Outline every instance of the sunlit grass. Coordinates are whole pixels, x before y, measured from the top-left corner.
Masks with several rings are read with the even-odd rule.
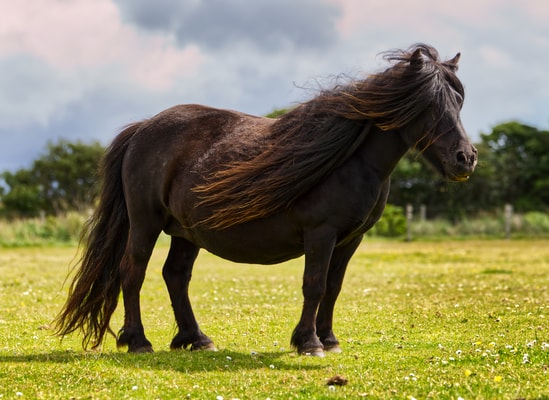
[[[300,313],[302,259],[276,266],[239,265],[227,262],[205,253],[199,257],[191,286],[191,298],[202,329],[213,339],[219,349],[218,353],[167,350],[175,329],[168,295],[161,277],[161,267],[168,248],[163,244],[155,251],[142,292],[142,309],[146,333],[156,349],[155,354],[131,355],[117,350],[113,338],[107,337],[102,353],[82,352],[77,334],[62,341],[52,336],[47,326],[65,300],[66,287],[63,283],[76,250],[72,248],[0,249],[0,395],[4,398],[135,398],[248,399],[369,398],[526,399],[549,398],[549,246],[547,241],[504,241],[402,242],[366,240],[352,260],[336,310],[335,331],[341,341],[344,354],[329,354],[323,359],[297,356],[289,347],[289,338]],[[346,386],[328,386],[328,379],[338,374],[349,381]],[[114,330],[121,328],[123,312],[120,306],[111,322]]]

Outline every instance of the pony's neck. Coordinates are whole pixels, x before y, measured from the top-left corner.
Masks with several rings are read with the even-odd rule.
[[[386,181],[394,170],[399,161],[406,153],[410,147],[403,141],[401,136],[398,131],[394,130],[388,131],[383,131],[374,126],[372,130],[362,145],[359,151],[364,162],[370,165],[371,169],[375,172],[381,182]]]

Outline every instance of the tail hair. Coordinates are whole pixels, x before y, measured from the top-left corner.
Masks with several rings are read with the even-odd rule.
[[[130,140],[141,124],[136,123],[126,127],[114,140],[107,150],[101,163],[100,174],[102,181],[98,206],[84,227],[81,242],[83,249],[82,256],[69,288],[68,297],[62,309],[53,322],[56,334],[62,337],[79,330],[83,333],[82,346],[87,349],[91,343],[93,349],[100,345],[106,332],[112,332],[109,327],[110,319],[118,304],[121,284],[119,267],[125,252],[129,231],[129,222],[122,181],[122,164]]]

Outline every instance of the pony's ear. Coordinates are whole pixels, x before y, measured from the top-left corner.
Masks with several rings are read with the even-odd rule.
[[[420,48],[417,48],[413,53],[410,59],[410,68],[415,71],[418,71],[422,69],[424,65],[424,60],[422,52]]]
[[[455,57],[450,60],[446,61],[445,64],[455,72],[458,70],[458,63],[461,56],[461,53],[458,52]]]

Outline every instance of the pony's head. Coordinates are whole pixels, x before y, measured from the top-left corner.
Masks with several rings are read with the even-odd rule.
[[[328,101],[324,100],[324,110],[328,110],[346,118],[357,120],[370,119],[376,127],[384,131],[398,132],[409,148],[415,147],[443,176],[456,181],[466,180],[472,173],[477,163],[477,152],[470,142],[465,132],[460,119],[460,113],[464,98],[464,88],[455,74],[458,68],[459,54],[449,61],[440,61],[437,50],[425,44],[418,44],[407,50],[387,51],[384,58],[392,64],[386,71],[371,75],[367,79],[340,87],[324,96]]]
[[[393,53],[388,57],[393,60],[398,60],[398,65],[393,68],[408,70],[401,77],[414,80],[418,83],[416,89],[409,93],[415,94],[418,107],[416,111],[423,110],[405,127],[399,129],[401,135],[408,145],[415,147],[426,160],[443,176],[454,181],[462,181],[467,180],[474,170],[477,164],[477,150],[470,142],[464,129],[460,117],[460,113],[464,100],[464,88],[456,75],[460,53],[448,61],[440,61],[437,52],[434,48],[424,45],[417,45],[411,51],[405,52]]]

